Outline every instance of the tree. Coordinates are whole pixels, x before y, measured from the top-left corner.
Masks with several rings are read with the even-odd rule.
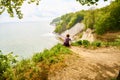
[[[120,2],[114,1],[116,2],[113,2],[108,6],[100,9],[100,11],[97,11],[97,14],[101,14],[100,13],[102,14],[96,17],[98,18],[94,25],[95,30],[97,34],[103,34],[107,32],[115,32],[120,30]]]
[[[1,52],[1,49],[0,52],[0,80],[13,80],[14,74],[13,73],[13,69],[12,69],[15,64],[17,62],[17,58],[16,60],[17,56],[13,56],[13,53],[12,52],[8,54],[6,54],[6,55]]]
[[[12,17],[14,17],[15,13],[16,13],[16,14],[20,20],[23,16],[23,15],[21,11],[21,7],[25,1],[28,1],[29,5],[30,3],[34,3],[34,2],[38,5],[39,5],[39,1],[41,0],[28,0],[30,1],[26,0],[0,0],[0,13],[1,15],[4,11],[5,13],[5,9],[6,10],[8,14]],[[79,4],[85,5],[86,4],[91,5],[95,4],[100,0],[75,0],[81,3]],[[106,1],[108,0],[103,0]],[[115,0],[118,1],[120,0]]]
[[[84,18],[84,22],[86,26],[86,28],[90,28],[93,29],[94,28],[95,20],[95,9],[89,9],[91,10],[87,10],[85,15]]]
[[[77,1],[81,4],[83,5],[87,4],[89,7],[89,5],[98,4],[96,3],[100,0],[75,0]],[[109,0],[105,0],[103,1],[107,1]]]
[[[20,20],[23,16],[23,15],[21,11],[21,7],[25,1],[28,1],[26,0],[0,0],[0,14],[1,14],[6,11],[7,11],[7,13],[11,16],[9,17],[14,17],[15,13],[16,13],[16,14]],[[32,3],[36,2],[37,6],[39,4],[39,0],[29,0],[28,2],[29,4]]]

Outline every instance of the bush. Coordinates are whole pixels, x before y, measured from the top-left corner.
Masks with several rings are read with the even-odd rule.
[[[80,41],[77,41],[71,44],[71,45],[75,46],[79,46],[82,45],[82,40],[78,40]]]
[[[82,40],[77,41],[78,44],[81,45],[82,45]]]
[[[102,46],[102,42],[98,41],[95,41],[91,43],[87,40],[81,40],[77,41],[71,44],[74,46],[81,46],[81,45],[85,47],[101,47]]]
[[[81,40],[77,41],[71,44],[74,46],[79,46],[84,45],[82,46],[86,47],[90,46],[90,42],[87,40]]]
[[[64,60],[64,55],[67,54],[71,53],[71,51],[67,48],[64,46],[61,45],[63,44],[58,44],[56,45],[52,48],[50,50],[46,49],[42,52],[38,53],[37,52],[34,56],[33,54],[32,60],[30,59],[24,59],[18,63],[17,64],[14,68],[14,71],[15,79],[11,79],[14,80],[46,80],[48,76],[48,74],[50,70],[49,70],[51,65],[52,65],[59,62]]]
[[[79,44],[75,42],[70,44],[73,46],[79,46]]]
[[[84,47],[88,47],[90,44],[91,43],[87,40],[83,40],[82,43],[84,46]]]
[[[17,62],[16,57],[16,56],[11,55],[14,53],[10,53],[5,55],[0,51],[0,80],[4,80],[8,79],[13,80],[14,76],[12,68],[13,65]]]
[[[91,45],[93,46],[100,47],[101,46],[101,42],[99,41],[94,41],[94,43],[93,41]]]
[[[116,40],[118,41],[110,42],[102,42],[103,44],[102,45],[107,47],[110,46],[120,46],[120,41]]]
[[[49,50],[45,49],[43,52],[35,54],[34,56],[33,54],[32,60],[35,62],[39,62],[44,61],[48,63],[55,63],[60,61],[61,60],[60,57],[61,55],[59,54],[68,54],[72,52],[66,47],[61,45],[63,44],[58,44],[56,45],[52,48]],[[59,56],[59,57],[58,58],[58,56]]]

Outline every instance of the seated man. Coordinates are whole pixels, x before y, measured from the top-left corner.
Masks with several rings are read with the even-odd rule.
[[[64,39],[64,44],[63,45],[67,47],[71,46],[70,45],[70,43],[68,43],[72,40],[69,38],[70,36],[71,35],[67,34],[65,40]]]

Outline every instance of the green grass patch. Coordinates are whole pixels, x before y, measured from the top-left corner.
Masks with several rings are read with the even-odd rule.
[[[71,52],[69,49],[61,44],[58,44],[56,45],[52,48],[50,50],[46,49],[42,52],[38,53],[34,55],[33,54],[32,60],[35,62],[39,62],[44,61],[48,63],[56,63],[60,61],[61,60],[61,56],[65,54],[70,54]]]
[[[81,40],[77,41],[71,44],[71,45],[76,46],[81,46],[88,47],[90,44],[91,43],[87,40]]]
[[[74,46],[82,46],[87,48],[91,48],[104,47],[115,46],[119,47],[120,45],[120,39],[116,39],[115,41],[111,42],[99,41],[95,41],[90,43],[88,40],[80,40],[75,42],[70,45]]]
[[[55,70],[59,65],[59,68],[63,66],[64,66],[64,62],[63,62],[65,58],[65,55],[73,53],[69,50],[69,49],[61,44],[58,44],[56,45],[50,49],[51,50],[46,49],[42,52],[34,54],[32,58],[30,59],[22,59],[22,60],[18,62],[17,60],[16,62],[16,56],[12,55],[14,53],[10,53],[6,55],[2,54],[1,50],[0,52],[0,80],[47,80],[48,76],[49,73],[54,71],[51,70],[53,69]],[[56,65],[55,67],[53,66]]]

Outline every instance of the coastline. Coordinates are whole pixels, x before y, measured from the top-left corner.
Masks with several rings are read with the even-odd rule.
[[[61,33],[61,34],[55,33],[54,31],[53,34],[55,34],[56,38],[62,43],[64,40],[66,36],[66,34],[69,34],[72,41],[75,41],[75,38],[74,37],[76,36],[76,34],[80,33],[81,32],[84,30],[84,27],[85,25],[83,23],[78,23],[76,24],[71,28]],[[55,24],[54,24],[55,25]],[[55,27],[55,26],[54,27]]]

